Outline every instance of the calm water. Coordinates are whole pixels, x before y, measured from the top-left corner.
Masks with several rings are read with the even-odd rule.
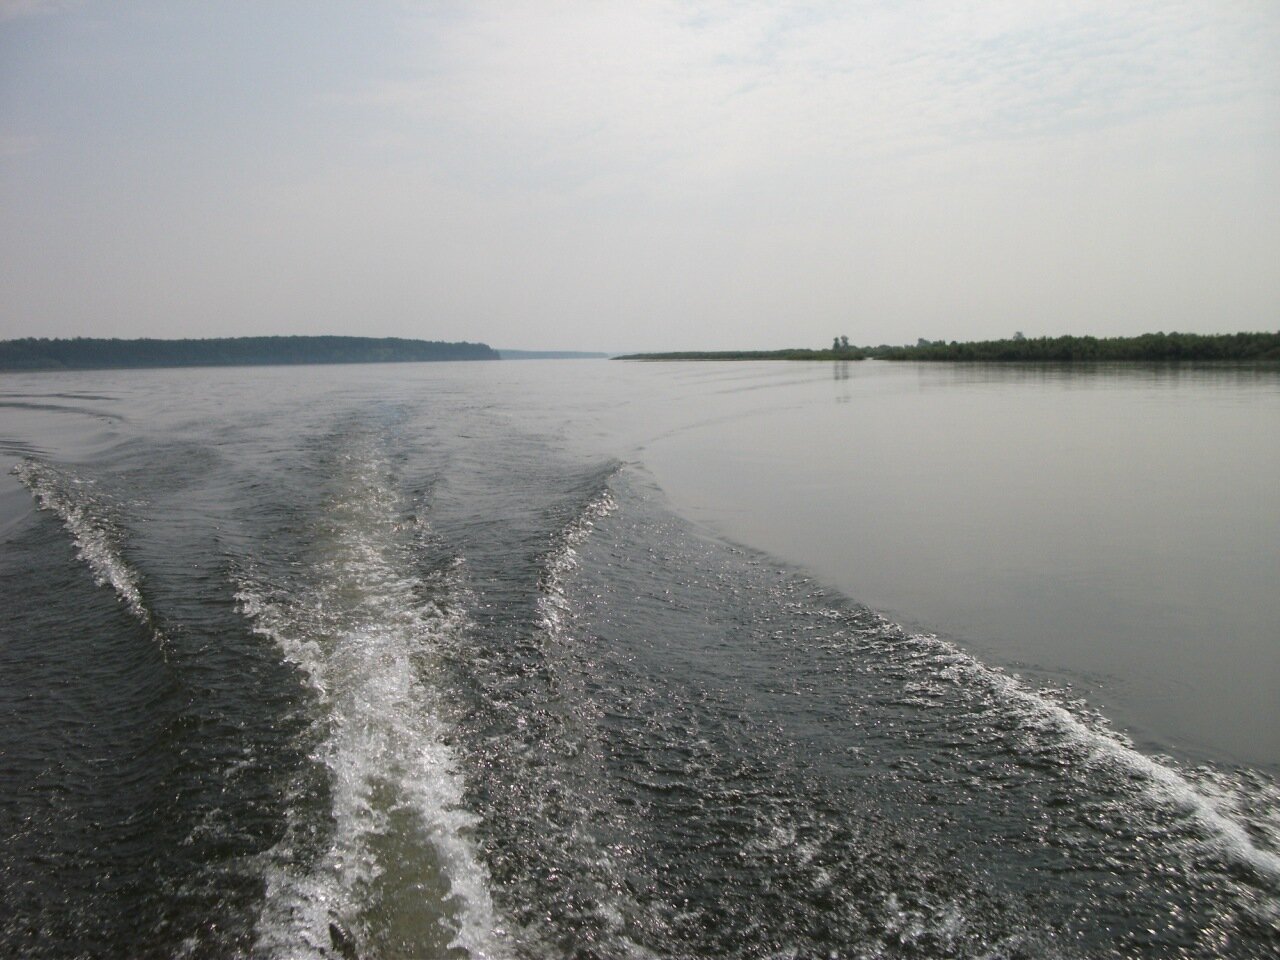
[[[1280,670],[1280,377],[1275,372],[1154,369],[1074,371],[806,364],[648,365],[583,361],[17,375],[0,378],[0,570],[6,599],[0,646],[0,953],[42,957],[1271,957],[1280,949]]]

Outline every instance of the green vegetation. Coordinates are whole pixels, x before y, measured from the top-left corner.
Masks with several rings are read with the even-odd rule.
[[[407,339],[330,336],[284,336],[176,340],[142,339],[131,340],[88,338],[61,339],[29,338],[0,342],[0,371],[216,366],[369,363],[499,359],[497,352],[482,343],[424,341]]]
[[[1246,333],[1207,335],[1157,332],[1136,337],[1105,338],[1065,336],[1053,338],[1025,338],[1020,335],[1004,340],[968,342],[918,341],[916,346],[881,346],[867,349],[868,355],[879,359],[956,362],[1129,362],[1155,361],[1248,362],[1280,361],[1280,333]]]
[[[1207,362],[1280,362],[1280,333],[1245,333],[1210,335],[1159,332],[1135,337],[1104,338],[1067,336],[1052,338],[1027,338],[1020,333],[1009,339],[968,342],[919,340],[915,346],[849,347],[847,337],[835,337],[831,349],[792,349],[769,351],[670,352],[634,354],[616,358],[627,360],[846,360],[879,359],[948,362],[1016,362],[1039,363],[1188,361]]]

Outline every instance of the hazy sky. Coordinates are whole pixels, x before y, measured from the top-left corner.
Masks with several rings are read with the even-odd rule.
[[[998,336],[1280,329],[1280,3],[1273,0],[755,3],[714,0],[386,2],[0,0],[0,336],[202,336],[319,333],[481,340],[500,347],[602,349],[825,346],[836,333],[862,344]]]

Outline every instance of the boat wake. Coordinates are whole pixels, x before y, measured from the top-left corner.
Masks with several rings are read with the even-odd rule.
[[[267,897],[259,926],[258,948],[274,958],[396,952],[407,944],[433,956],[495,957],[507,953],[488,887],[488,873],[470,836],[477,820],[463,805],[464,775],[451,743],[454,733],[435,681],[439,646],[465,626],[462,612],[451,600],[458,574],[446,568],[426,577],[418,574],[411,554],[416,530],[394,485],[389,462],[370,438],[355,438],[334,458],[334,475],[314,540],[314,556],[300,559],[302,574],[295,580],[273,582],[249,570],[241,577],[236,595],[243,613],[301,671],[314,695],[320,746],[315,757],[327,771],[331,794],[329,838],[308,856],[318,824],[296,809],[287,836],[266,858]]]
[[[89,568],[98,586],[110,586],[121,601],[138,621],[153,632],[158,642],[164,645],[165,639],[144,599],[139,572],[123,557],[124,538],[121,526],[114,518],[118,506],[98,490],[94,481],[82,478],[67,468],[59,468],[41,460],[27,458],[14,466],[14,473],[31,492],[40,507],[59,517],[72,538],[79,557]]]

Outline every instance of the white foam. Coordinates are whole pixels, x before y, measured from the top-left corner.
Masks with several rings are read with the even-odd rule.
[[[1026,725],[1055,735],[1085,750],[1087,764],[1121,770],[1153,800],[1176,808],[1197,826],[1205,844],[1229,861],[1249,869],[1273,884],[1280,883],[1280,856],[1256,842],[1244,823],[1237,818],[1238,800],[1224,784],[1197,783],[1174,766],[1171,760],[1164,762],[1140,752],[1124,736],[1107,728],[1097,716],[1088,724],[1074,712],[1040,692],[1029,690],[1021,680],[984,664],[935,636],[922,634],[910,636],[906,639],[927,649],[944,663],[943,675],[965,683],[983,685],[997,695],[1003,703],[1017,711]],[[1273,833],[1268,837],[1276,844],[1277,836]]]
[[[563,533],[557,547],[546,560],[544,566],[545,572],[537,605],[540,626],[548,635],[555,637],[560,635],[569,606],[565,593],[565,578],[578,564],[577,548],[590,536],[596,522],[614,511],[617,503],[606,488],[585,507]]]
[[[537,602],[538,625],[549,645],[572,642],[569,614],[572,608],[566,593],[566,579],[579,564],[578,548],[590,537],[597,522],[615,511],[616,501],[608,489],[604,489],[580,511],[562,532],[553,550],[544,560]],[[633,960],[656,960],[657,955],[626,934],[626,917],[634,914],[640,909],[637,903],[610,884],[596,883],[593,892],[596,901],[594,913],[604,924],[609,938],[608,949],[615,955]],[[580,820],[569,831],[570,841],[579,847],[578,854],[605,876],[614,877],[621,873],[608,847],[599,843],[595,835]],[[575,791],[568,782],[560,782],[557,791],[562,799],[572,797]],[[582,805],[580,800],[568,800],[570,806]]]
[[[163,641],[143,600],[139,575],[122,556],[104,504],[96,494],[93,483],[40,461],[28,459],[17,464],[13,471],[32,493],[40,507],[57,515],[73,538],[79,558],[88,566],[98,586],[110,586],[120,600],[139,621],[156,632],[157,638]]]
[[[951,901],[945,901],[941,905],[927,909],[903,907],[896,894],[890,893],[886,899],[884,924],[886,933],[892,935],[896,941],[910,945],[916,945],[927,939],[939,941],[949,950],[954,941],[963,933],[967,922],[958,905]]]
[[[331,846],[310,871],[299,871],[289,839],[276,849],[265,870],[267,900],[259,927],[259,950],[278,958],[329,956],[329,923],[337,921],[350,930],[360,910],[362,896],[379,875],[373,842],[388,831],[390,814],[409,812],[434,853],[449,887],[443,905],[451,946],[479,959],[509,953],[490,894],[489,877],[470,833],[478,820],[464,805],[465,779],[450,743],[451,729],[439,692],[422,678],[434,648],[462,627],[461,617],[426,598],[428,585],[416,574],[399,531],[401,503],[387,480],[388,466],[369,449],[346,457],[343,487],[327,504],[329,525],[316,540],[323,554],[314,567],[314,581],[292,597],[267,588],[247,574],[236,596],[257,632],[272,639],[287,659],[303,670],[322,707],[324,735],[319,755],[330,775],[333,828]]]

